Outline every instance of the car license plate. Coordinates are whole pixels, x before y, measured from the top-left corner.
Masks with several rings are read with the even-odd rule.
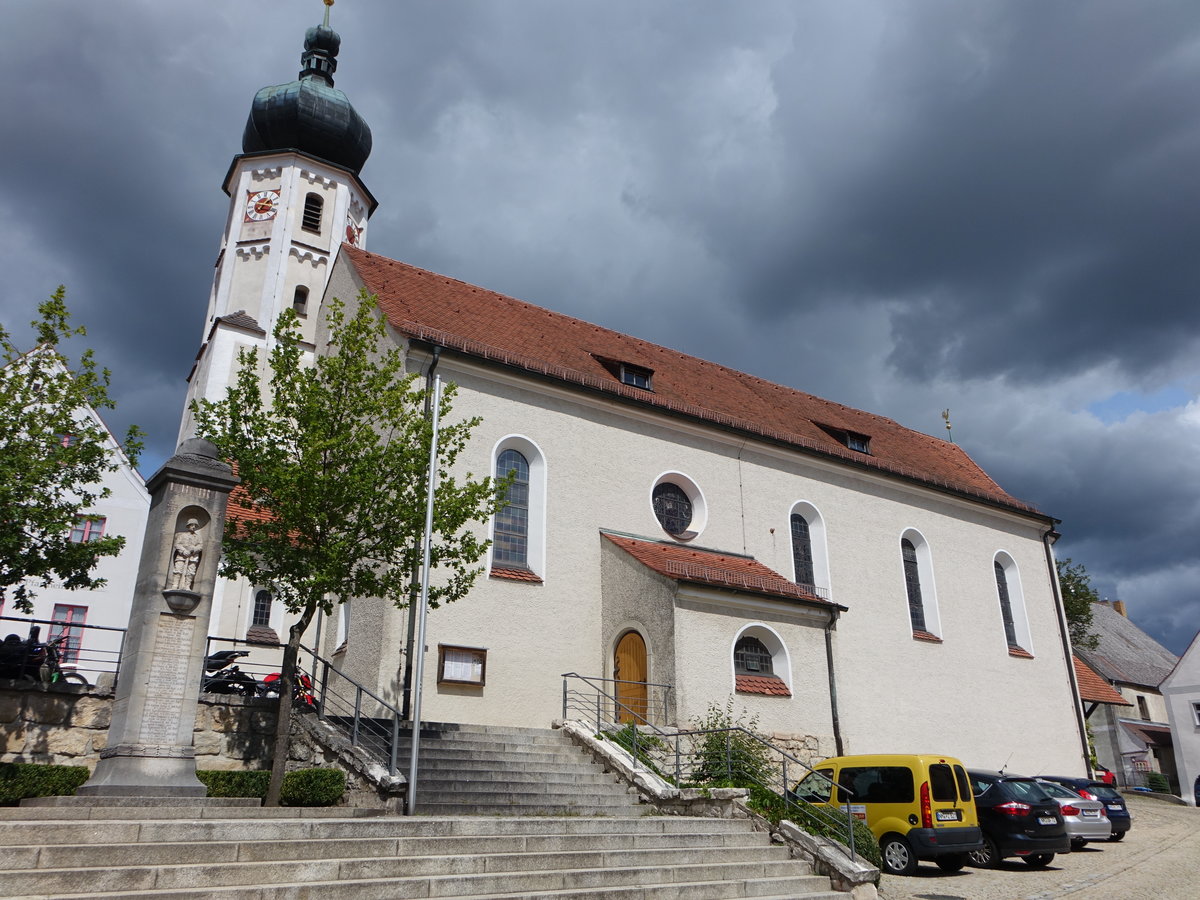
[[[1053,825],[1057,824],[1057,818],[1050,816],[1043,816],[1038,818],[1038,823],[1042,825]]]
[[[1082,810],[1082,817],[1098,817],[1099,813],[1099,810]]]
[[[1118,810],[1122,809],[1121,804],[1109,804],[1108,807],[1109,810]]]
[[[936,820],[940,822],[961,821],[961,810],[955,809],[950,810],[936,810]]]

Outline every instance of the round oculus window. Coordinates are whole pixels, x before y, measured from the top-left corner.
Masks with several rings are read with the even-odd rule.
[[[652,497],[654,513],[663,529],[670,534],[677,536],[686,533],[693,518],[693,504],[687,493],[678,485],[672,482],[663,482],[654,487]]]

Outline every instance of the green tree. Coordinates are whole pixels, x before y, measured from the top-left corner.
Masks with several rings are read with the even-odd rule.
[[[1092,604],[1100,599],[1097,592],[1090,584],[1090,577],[1082,563],[1074,564],[1070,558],[1063,558],[1056,561],[1061,592],[1070,635],[1073,646],[1078,649],[1095,650],[1098,644],[1098,638],[1092,631],[1093,612]]]
[[[140,430],[132,426],[119,448],[97,415],[100,410],[115,408],[109,394],[110,374],[107,369],[97,369],[92,350],[85,350],[73,366],[60,344],[87,333],[83,327],[71,327],[64,289],[61,285],[38,309],[41,318],[30,323],[36,332],[36,345],[25,353],[17,347],[7,329],[0,328],[0,601],[9,600],[18,611],[31,612],[36,588],[57,584],[67,589],[93,589],[105,583],[91,573],[101,557],[117,555],[126,543],[123,536],[107,535],[86,541],[71,541],[71,531],[110,491],[101,484],[103,476],[121,466],[121,452],[133,466],[142,447]]]
[[[330,615],[334,605],[348,598],[374,597],[404,608],[414,596],[413,573],[419,571],[425,519],[428,459],[432,428],[424,409],[427,393],[415,374],[406,374],[402,349],[390,343],[374,297],[363,292],[353,317],[336,298],[326,309],[327,342],[311,364],[303,360],[297,316],[288,309],[277,323],[264,387],[256,351],[242,352],[236,379],[223,400],[194,403],[198,433],[215,443],[223,457],[236,464],[247,500],[266,516],[229,519],[224,536],[221,574],[267,584],[296,619],[289,630],[284,656],[269,805],[277,805],[287,754],[294,674],[300,641],[319,608]],[[443,392],[431,558],[436,573],[429,594],[431,608],[463,597],[483,569],[476,566],[489,545],[468,527],[498,510],[502,486],[489,477],[455,476],[451,472],[478,419],[451,422],[452,384]]]

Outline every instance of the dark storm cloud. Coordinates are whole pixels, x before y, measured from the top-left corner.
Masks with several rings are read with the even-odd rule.
[[[1178,652],[1200,625],[1200,475],[1193,450],[1200,442],[1200,303],[1200,173],[1196,98],[1200,93],[1200,6],[1187,2],[1084,2],[619,0],[563,3],[558,0],[341,0],[331,12],[344,41],[336,79],[374,130],[375,150],[362,175],[381,205],[370,225],[369,248],[941,434],[940,409],[952,407],[956,438],[1007,489],[1063,519],[1061,552],[1085,563],[1107,595],[1125,598],[1137,622]],[[0,292],[5,325],[27,322],[37,301],[62,280],[100,358],[114,370],[118,428],[137,420],[151,433],[148,470],[172,452],[187,373],[199,343],[219,236],[230,207],[220,187],[256,89],[295,78],[304,30],[325,10],[317,0],[167,4],[141,0],[4,4],[9,88],[0,98],[0,213],[9,279]],[[1119,394],[1182,398],[1112,422],[1086,412]]]

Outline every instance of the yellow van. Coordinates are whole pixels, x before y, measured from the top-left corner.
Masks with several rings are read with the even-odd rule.
[[[792,792],[800,799],[816,804],[847,809],[870,828],[880,845],[884,871],[891,874],[913,875],[920,860],[932,860],[945,872],[959,871],[967,861],[967,853],[983,846],[972,790],[966,771],[959,760],[943,755],[851,755],[832,758],[813,765],[813,772],[797,783]],[[831,800],[831,781],[838,786],[836,801]]]

